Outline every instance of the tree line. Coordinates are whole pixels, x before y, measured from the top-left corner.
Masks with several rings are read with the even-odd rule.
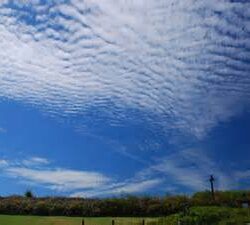
[[[121,216],[165,216],[180,212],[185,211],[187,207],[198,206],[219,206],[240,207],[243,202],[250,202],[250,191],[221,191],[215,192],[215,196],[213,199],[209,190],[204,192],[198,192],[190,196],[182,195],[159,197],[145,196],[141,197],[135,196],[128,196],[100,199],[69,198],[59,197],[45,197],[41,198],[35,197],[30,193],[25,196],[18,196],[0,197],[0,214],[19,215],[29,215],[52,216],[72,216],[91,217],[108,216],[112,217]]]

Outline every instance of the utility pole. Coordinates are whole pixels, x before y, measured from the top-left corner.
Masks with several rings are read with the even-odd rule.
[[[214,189],[214,182],[215,180],[213,175],[210,175],[210,179],[209,180],[211,185],[211,189],[212,199],[215,200]]]

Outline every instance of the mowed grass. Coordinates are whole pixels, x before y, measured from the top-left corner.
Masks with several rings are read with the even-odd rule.
[[[28,216],[16,216],[0,215],[0,225],[81,225],[82,223],[82,218],[74,217],[50,217]],[[112,225],[112,218],[84,218],[85,224],[86,225]],[[141,225],[142,223],[142,219],[140,218],[114,218],[115,222],[115,225]],[[145,223],[155,221],[158,219],[152,219],[148,218],[144,220],[147,222]]]
[[[0,225],[61,225],[81,225],[81,220],[80,218],[76,218],[58,217],[48,217],[28,216],[11,216],[1,215],[0,218]]]

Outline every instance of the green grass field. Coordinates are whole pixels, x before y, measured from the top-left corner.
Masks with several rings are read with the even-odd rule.
[[[0,225],[81,225],[82,219],[83,218],[71,217],[50,217],[28,216],[14,216],[0,215]],[[111,225],[112,223],[112,218],[84,218],[85,222],[85,225]],[[141,225],[142,223],[142,219],[140,218],[115,218],[115,225]],[[158,219],[151,219],[149,218],[145,220],[147,224],[151,224],[149,223],[155,221]]]
[[[225,207],[193,207],[187,215],[179,214],[175,214],[162,218],[145,218],[145,225],[176,225],[180,221],[186,225],[244,225],[250,222],[250,209],[231,208]],[[82,225],[82,218],[72,217],[51,217],[29,216],[14,216],[0,215],[0,225]],[[142,225],[142,218],[84,218],[85,225],[112,225],[112,219],[116,220],[115,221],[115,225]]]

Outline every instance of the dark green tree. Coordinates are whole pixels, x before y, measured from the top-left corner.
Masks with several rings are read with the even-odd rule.
[[[27,190],[24,195],[25,195],[26,198],[34,198],[34,195],[31,190]]]

